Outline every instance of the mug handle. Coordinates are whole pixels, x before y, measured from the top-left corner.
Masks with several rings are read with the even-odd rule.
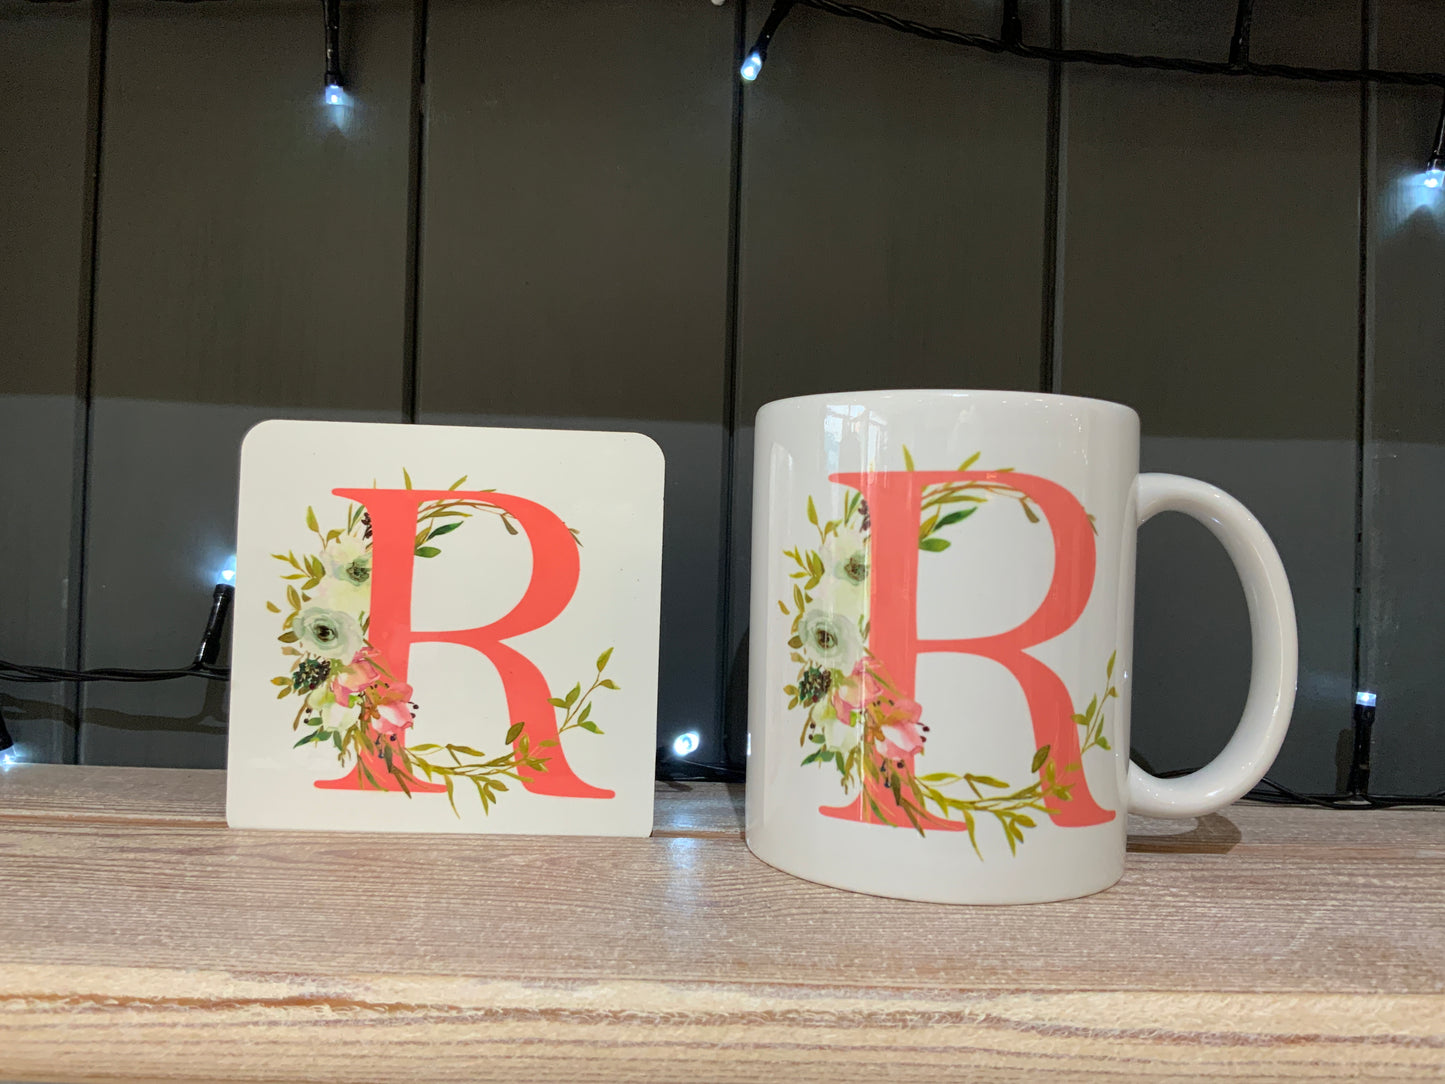
[[[1242,582],[1248,606],[1252,639],[1252,667],[1248,694],[1242,717],[1226,747],[1204,767],[1181,778],[1159,779],[1131,762],[1128,771],[1128,811],[1156,817],[1192,817],[1215,811],[1245,795],[1267,772],[1282,745],[1296,696],[1298,653],[1296,618],[1289,583],[1279,555],[1261,524],[1240,502],[1212,485],[1182,476],[1155,473],[1140,475],[1137,482],[1138,525],[1162,511],[1181,511],[1202,523],[1222,542]]]

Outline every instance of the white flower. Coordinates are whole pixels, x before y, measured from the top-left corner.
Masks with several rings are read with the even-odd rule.
[[[840,527],[821,547],[820,554],[826,573],[841,581],[857,587],[866,586],[869,564],[866,536],[861,532],[848,528]]]
[[[862,656],[862,646],[856,622],[848,616],[814,605],[804,612],[799,628],[804,650],[829,668],[850,672]]]
[[[364,643],[363,636],[357,619],[348,613],[312,605],[303,608],[297,615],[293,625],[301,649],[318,657],[350,661]]]
[[[362,706],[360,697],[347,697],[351,704],[344,704],[338,701],[328,683],[315,689],[308,696],[306,702],[313,713],[308,721],[318,721],[321,729],[337,733],[343,733],[358,722]]]
[[[372,554],[370,548],[361,540],[349,535],[343,535],[324,548],[321,557],[328,574],[311,592],[312,598],[323,608],[348,613],[357,617],[370,609]]]
[[[369,587],[372,570],[372,553],[364,541],[346,533],[326,546],[322,554],[323,561],[333,577],[356,586]]]
[[[819,555],[824,565],[824,576],[813,592],[816,604],[822,609],[826,609],[847,618],[856,626],[859,619],[869,611],[869,562],[866,537],[859,532],[841,528],[837,536],[831,536],[822,547]]]
[[[820,729],[826,749],[841,751],[846,758],[853,748],[859,744],[861,726],[854,726],[839,718],[832,712],[828,712],[820,722]]]

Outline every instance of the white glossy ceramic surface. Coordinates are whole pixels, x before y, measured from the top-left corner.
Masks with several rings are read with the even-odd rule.
[[[1259,782],[1281,745],[1293,706],[1297,663],[1295,618],[1286,575],[1266,532],[1240,503],[1206,483],[1168,475],[1138,475],[1139,420],[1130,408],[1108,402],[1024,392],[884,391],[816,395],[769,403],[757,416],[752,566],[747,837],[754,854],[778,868],[813,881],[874,894],[940,902],[1023,903],[1078,897],[1109,887],[1123,874],[1127,811],[1186,818],[1221,808]],[[1254,655],[1249,698],[1234,737],[1214,761],[1194,775],[1165,781],[1142,772],[1128,761],[1136,531],[1142,521],[1166,509],[1197,517],[1223,542],[1243,581],[1251,619]]]

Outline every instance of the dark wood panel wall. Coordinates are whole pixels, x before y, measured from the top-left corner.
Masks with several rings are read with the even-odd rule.
[[[350,0],[342,10],[349,106],[322,106],[319,11],[311,0],[236,0],[203,6],[112,0],[107,7],[0,0],[0,547],[0,650],[7,659],[65,665],[174,665],[192,652],[217,568],[233,548],[236,448],[250,423],[276,416],[631,429],[650,433],[668,453],[660,739],[698,729],[706,759],[741,757],[753,413],[768,399],[816,390],[902,386],[1037,388],[1127,401],[1144,417],[1144,465],[1216,481],[1252,506],[1280,545],[1299,606],[1302,674],[1296,723],[1274,776],[1311,792],[1343,784],[1356,690],[1376,692],[1375,779],[1381,790],[1422,794],[1441,788],[1445,574],[1438,559],[1445,466],[1445,319],[1441,291],[1445,199],[1418,177],[1440,107],[1439,93],[1073,68],[982,55],[798,7],[783,26],[760,80],[741,90],[735,66],[768,5],[681,0]],[[1200,764],[1222,744],[1244,699],[1249,636],[1242,595],[1221,551],[1197,525],[1164,518],[1141,534],[1134,742],[1155,770]],[[168,686],[2,687],[4,710],[28,757],[93,763],[219,765],[226,714],[220,687]],[[1428,0],[1273,0],[1255,5],[1254,57],[1298,64],[1438,68],[1444,38]],[[1216,58],[1226,51],[1234,10],[1225,0],[1025,0],[1025,34],[1084,47]],[[881,0],[878,6],[926,22],[993,34],[993,5]]]

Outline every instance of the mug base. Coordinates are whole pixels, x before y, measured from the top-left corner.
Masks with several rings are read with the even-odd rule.
[[[800,872],[771,859],[759,851],[749,837],[746,844],[754,857],[781,873],[821,886],[881,898],[940,904],[975,906],[1014,906],[1065,901],[1095,895],[1112,888],[1122,877],[1123,869],[1109,869],[1095,882],[1078,884],[1068,888],[1040,885],[1037,891],[1013,889],[1002,892],[911,892],[894,888],[884,890],[847,878],[837,878],[820,871]]]

